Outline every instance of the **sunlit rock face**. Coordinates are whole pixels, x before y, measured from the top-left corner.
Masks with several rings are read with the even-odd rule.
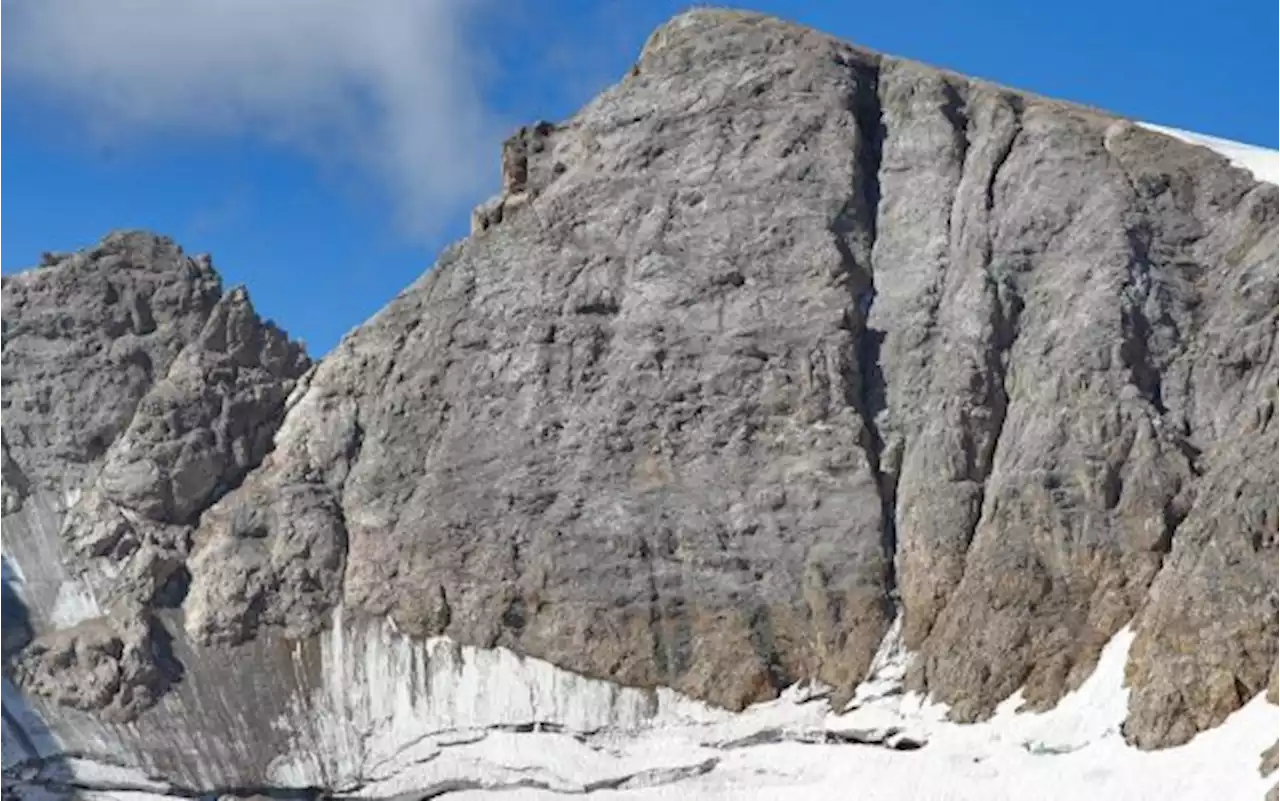
[[[700,782],[729,769],[731,749],[796,745],[791,723],[700,748],[663,746],[639,733],[719,721],[731,711],[769,709],[786,687],[806,686],[834,710],[884,691],[926,693],[959,721],[984,720],[1015,694],[1033,710],[1047,710],[1092,675],[1104,646],[1124,631],[1129,689],[1121,716],[1091,738],[1155,749],[1213,735],[1275,676],[1277,188],[1212,150],[1109,116],[858,49],[804,28],[754,14],[698,10],[655,31],[630,74],[567,121],[525,126],[504,146],[502,192],[476,210],[472,234],[316,365],[237,288],[225,292],[211,262],[150,233],[125,232],[4,279],[3,480],[6,786],[62,793],[75,786],[173,794],[285,792],[394,795],[503,786],[578,792]],[[624,731],[628,747],[580,775],[494,756],[551,738],[586,762]],[[858,723],[820,737],[905,744],[908,730]]]

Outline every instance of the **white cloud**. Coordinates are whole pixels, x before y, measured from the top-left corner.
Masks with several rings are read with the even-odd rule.
[[[472,201],[493,182],[503,127],[486,109],[481,90],[487,64],[476,50],[470,28],[491,3],[483,0],[50,0],[5,3],[1,56],[6,84],[15,80],[59,104],[69,104],[97,137],[116,137],[155,133],[249,135],[302,147],[325,161],[374,169],[396,199],[407,230],[427,234],[463,202]]]

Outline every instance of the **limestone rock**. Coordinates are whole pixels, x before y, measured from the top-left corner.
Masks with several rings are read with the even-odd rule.
[[[208,260],[188,259],[172,241],[141,232],[119,232],[84,252],[57,257],[39,268],[3,277],[4,378],[3,383],[5,509],[14,510],[35,489],[63,491],[82,488],[87,466],[96,463],[129,424],[138,403],[156,380],[163,377],[180,350],[195,338],[221,294],[221,282]]]
[[[237,288],[219,299],[195,339],[177,355],[167,374],[141,398],[129,426],[108,450],[94,486],[68,514],[62,533],[74,553],[112,563],[111,581],[98,589],[107,598],[127,597],[147,605],[158,601],[167,590],[181,595],[182,586],[170,586],[171,579],[186,580],[185,560],[190,548],[190,526],[204,509],[242,481],[273,447],[272,438],[281,421],[286,398],[309,364],[301,349],[273,325],[260,322],[244,290]]]
[[[849,147],[872,148],[845,104],[854,95],[873,103],[874,81],[830,60],[840,47],[814,35],[819,51],[800,55],[806,68],[833,78],[804,120],[790,107],[785,84],[757,97],[739,124],[733,102],[703,118],[682,111],[702,93],[696,74],[637,79],[653,86],[618,88],[561,130],[549,131],[541,154],[566,166],[551,184],[540,185],[534,145],[507,148],[507,188],[532,197],[519,214],[464,244],[323,362],[282,432],[263,479],[310,471],[341,500],[347,534],[344,603],[369,615],[389,614],[403,632],[433,633],[447,604],[447,633],[469,643],[507,644],[582,672],[641,685],[670,685],[727,706],[742,707],[810,673],[846,687],[860,678],[889,623],[890,560],[883,543],[883,509],[871,433],[863,422],[857,343],[863,321],[851,298],[867,288],[867,271],[842,249],[866,247],[865,231],[832,234],[833,220],[863,202],[856,187],[867,165],[849,158]],[[742,160],[727,157],[722,177],[709,170],[731,123],[770,137]],[[776,153],[793,139],[800,161],[779,175]],[[737,74],[741,64],[729,59],[708,64],[716,82]],[[206,581],[193,563],[193,587]]]
[[[553,147],[552,135],[558,130],[553,124],[544,121],[520,129],[504,142],[501,162],[502,192],[478,206],[472,211],[471,224],[472,236],[481,233],[511,217],[568,168],[558,156],[563,157],[566,149]]]
[[[1259,769],[1260,774],[1265,777],[1275,772],[1278,766],[1278,759],[1280,759],[1280,742],[1273,744],[1263,752]]]
[[[83,252],[48,259],[40,268],[4,278],[4,467],[6,551],[31,573],[24,588],[37,618],[56,627],[97,616],[116,604],[175,607],[185,594],[191,527],[200,513],[239,482],[269,451],[288,395],[309,364],[303,351],[272,324],[258,319],[243,288],[225,294],[208,257],[189,258],[169,240],[141,232],[119,232]]]
[[[1143,748],[1176,744],[1210,727],[1275,680],[1277,588],[1277,191],[1213,153],[1109,116],[855,48],[799,26],[740,12],[690,11],[655,32],[630,75],[565,122],[526,127],[504,146],[502,193],[476,211],[473,233],[314,367],[236,291],[224,295],[208,261],[187,259],[168,241],[133,232],[4,280],[4,545],[26,566],[35,640],[17,655],[31,689],[72,705],[132,716],[164,690],[167,660],[146,661],[165,620],[179,656],[211,665],[289,665],[298,687],[318,686],[318,643],[332,613],[382,621],[404,635],[508,647],[587,675],[643,687],[663,685],[736,709],[804,678],[823,682],[841,699],[861,680],[897,612],[916,660],[910,680],[972,721],[1021,687],[1033,707],[1047,707],[1091,673],[1102,645],[1129,621],[1136,627],[1127,736]],[[191,709],[213,702],[244,740],[218,774],[250,787],[271,765],[238,766],[245,753],[276,753],[282,736],[245,699],[187,681]],[[187,751],[162,745],[164,770],[202,776]],[[308,731],[289,747],[314,749],[333,733]]]
[[[195,341],[181,351],[165,378],[142,398],[129,427],[111,448],[98,481],[106,499],[158,522],[187,523],[243,478],[268,453],[282,407],[293,383],[309,366],[301,349],[274,326],[261,324],[244,290],[237,287],[216,303]]]
[[[1102,643],[1137,614],[1140,632],[1130,737],[1148,747],[1178,742],[1215,723],[1263,685],[1274,649],[1274,476],[1274,344],[1276,192],[1210,153],[1089,110],[1035,98],[848,47],[814,32],[755,15],[698,11],[662,28],[645,48],[634,74],[563,125],[518,134],[504,149],[504,192],[525,205],[445,255],[438,266],[349,339],[317,370],[261,480],[311,473],[341,505],[347,540],[344,603],[422,635],[443,630],[469,643],[505,644],[580,671],[636,684],[665,684],[731,707],[762,699],[802,676],[848,688],[861,677],[900,597],[910,646],[923,654],[915,680],[972,720],[1023,685],[1034,707],[1049,704],[1090,672]],[[324,551],[337,529],[321,526]]]
[[[104,721],[128,721],[155,704],[171,684],[181,678],[181,667],[173,658],[168,646],[168,634],[157,621],[144,617],[94,619],[72,628],[37,637],[22,653],[15,668],[18,683],[27,691],[73,708],[98,713]]]

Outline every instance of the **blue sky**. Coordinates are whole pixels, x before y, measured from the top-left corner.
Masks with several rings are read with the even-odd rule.
[[[202,0],[4,0],[1,56],[3,60],[0,264],[7,273],[35,263],[43,250],[75,250],[118,228],[147,228],[172,236],[190,253],[211,252],[228,285],[246,283],[257,306],[320,355],[428,268],[442,247],[466,233],[470,209],[497,187],[499,146],[504,135],[526,121],[567,118],[596,92],[623,76],[652,28],[690,4],[657,0],[363,0]],[[1054,5],[1006,0],[968,3],[891,0],[877,3],[745,2],[736,4],[803,22],[859,44],[1055,97],[1080,101],[1138,119],[1275,148],[1277,144],[1277,6],[1268,0],[1213,4],[1180,0],[1086,0]]]

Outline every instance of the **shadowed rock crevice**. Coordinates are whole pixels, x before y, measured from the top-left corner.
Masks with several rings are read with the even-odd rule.
[[[876,295],[874,259],[881,194],[880,177],[886,128],[879,95],[879,64],[861,64],[851,67],[854,87],[847,102],[855,124],[853,183],[849,199],[830,227],[842,261],[850,303],[845,313],[854,341],[856,371],[845,389],[847,403],[858,412],[862,427],[859,437],[879,494],[882,557],[885,564],[884,581],[889,618],[896,604],[896,472],[885,453],[885,443],[877,419],[887,406],[886,385],[880,362],[885,332],[869,326]]]
[[[1019,333],[1020,317],[1025,304],[1014,276],[995,270],[992,261],[992,243],[994,236],[990,221],[1000,215],[996,205],[995,192],[1002,170],[1014,149],[1021,131],[1022,103],[1014,99],[1010,104],[1013,114],[1012,132],[999,146],[982,196],[987,221],[983,238],[981,271],[984,277],[983,286],[989,300],[982,394],[979,405],[986,410],[986,418],[978,423],[982,428],[981,447],[975,448],[970,437],[967,452],[968,474],[978,486],[976,505],[979,512],[965,533],[964,546],[967,553],[984,509],[988,485],[1009,410],[1009,371]]]
[[[7,440],[0,439],[0,457],[3,473],[3,494],[2,506],[4,515],[18,511],[21,507],[23,500],[31,491],[30,481],[10,455]]]
[[[1151,343],[1154,333],[1145,309],[1153,299],[1151,294],[1160,292],[1161,286],[1153,286],[1152,266],[1150,259],[1150,241],[1152,234],[1147,225],[1139,225],[1129,230],[1128,234],[1132,256],[1127,284],[1122,291],[1126,305],[1121,312],[1121,324],[1123,335],[1120,355],[1130,374],[1132,383],[1158,414],[1163,415],[1167,412],[1162,398],[1160,365],[1156,364],[1156,355],[1151,352]],[[1176,328],[1168,345],[1176,347]],[[1172,329],[1171,320],[1166,320],[1165,329]]]
[[[887,566],[885,581],[891,605],[896,606],[897,582],[895,563],[897,550],[896,507],[897,470],[885,452],[886,444],[876,419],[887,407],[886,384],[880,361],[885,332],[869,327],[876,296],[874,259],[880,200],[880,173],[886,128],[879,102],[877,81],[859,85],[861,90],[855,99],[854,111],[862,137],[857,156],[864,198],[862,212],[866,219],[867,255],[864,264],[868,284],[855,298],[863,326],[857,345],[857,357],[860,391],[857,400],[866,430],[866,449],[880,495],[882,524],[882,545]]]

